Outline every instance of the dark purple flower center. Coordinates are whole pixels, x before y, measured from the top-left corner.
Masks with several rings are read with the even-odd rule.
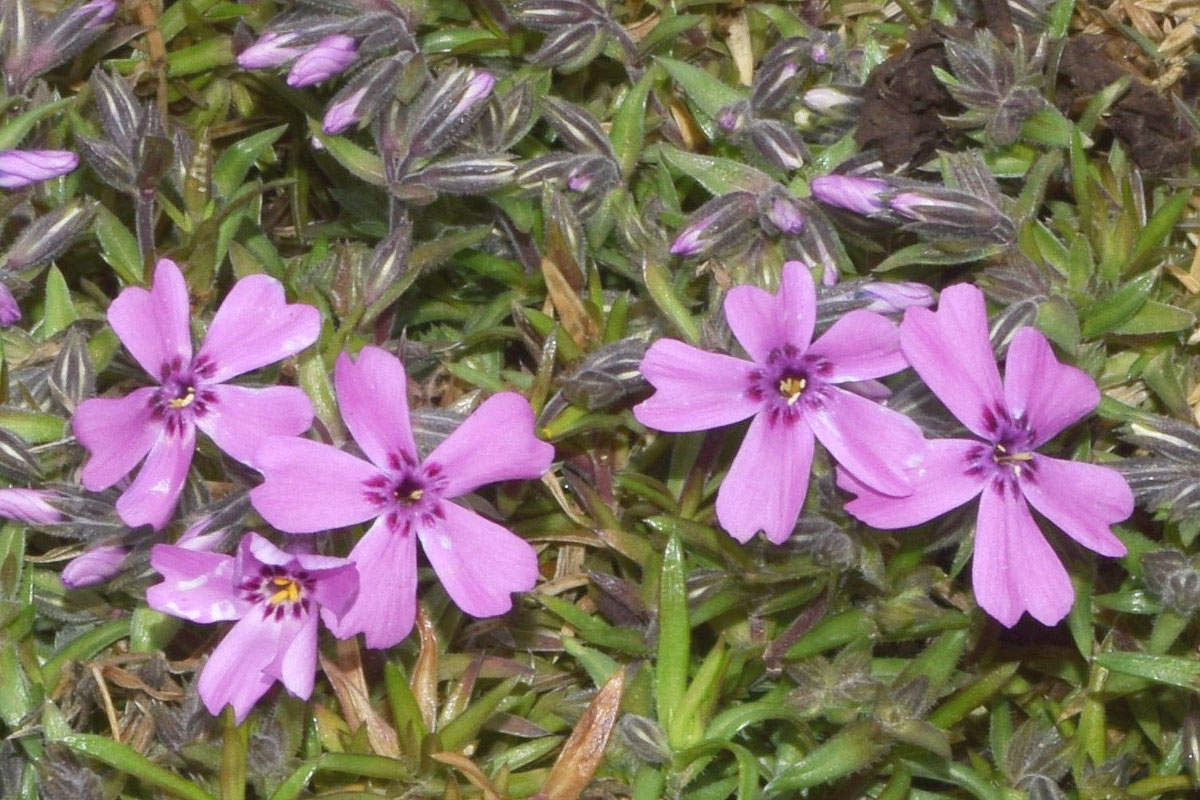
[[[786,345],[771,351],[766,361],[751,373],[748,393],[751,397],[764,403],[764,408],[773,420],[792,422],[799,418],[801,406],[819,401],[826,390],[826,377],[831,373],[831,364],[820,357],[803,354],[797,347]]]
[[[155,417],[165,419],[168,432],[176,435],[207,412],[208,405],[216,400],[216,395],[201,379],[212,371],[212,365],[203,357],[186,366],[179,357],[163,365],[160,377],[161,386],[152,399]]]
[[[1037,469],[1033,451],[1036,434],[1023,417],[1012,418],[1004,407],[997,407],[993,409],[985,409],[982,415],[982,421],[991,443],[981,443],[970,452],[968,474],[984,477],[992,481],[994,488],[1002,494],[1008,487],[1017,492],[1017,479],[1035,480]]]
[[[239,587],[242,598],[249,602],[262,607],[263,618],[281,619],[288,613],[297,618],[309,612],[311,603],[309,596],[313,587],[313,580],[307,571],[301,570],[292,571],[283,566],[273,565],[264,565],[258,574],[243,581]]]
[[[419,464],[410,456],[403,454],[390,454],[388,460],[388,470],[366,481],[365,490],[368,499],[380,507],[382,513],[387,515],[387,523],[391,529],[407,535],[412,531],[414,525],[429,525],[443,517],[440,500],[446,481],[439,464]]]

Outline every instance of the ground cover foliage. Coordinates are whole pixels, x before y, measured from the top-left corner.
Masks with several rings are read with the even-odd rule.
[[[0,193],[2,281],[20,303],[4,310],[0,380],[0,475],[13,486],[49,491],[0,530],[0,796],[21,798],[590,797],[1039,798],[1191,797],[1200,791],[1200,664],[1194,615],[1200,605],[1200,440],[1194,343],[1200,278],[1194,193],[1196,7],[1188,2],[1036,2],[595,3],[588,0],[349,0],[60,4],[54,0],[4,0],[0,149],[76,151],[78,169]],[[316,688],[307,702],[276,686],[243,722],[204,710],[194,682],[224,628],[186,623],[147,607],[151,545],[190,535],[227,554],[248,529],[286,545],[249,504],[259,473],[202,438],[176,510],[162,530],[129,527],[117,514],[118,488],[85,492],[71,417],[89,397],[119,397],[148,382],[105,317],[125,286],[147,286],[162,257],[182,266],[197,342],[235,280],[266,273],[321,314],[317,343],[251,374],[250,384],[300,386],[317,412],[311,439],[347,444],[332,377],[338,354],[375,344],[404,360],[417,450],[424,456],[487,397],[507,390],[527,397],[555,465],[539,480],[487,486],[465,501],[536,548],[540,577],[506,615],[476,620],[460,611],[423,560],[415,631],[387,650],[322,635]],[[846,513],[831,459],[818,451],[803,513],[787,541],[738,543],[717,525],[714,499],[747,426],[678,435],[647,430],[630,409],[651,394],[638,363],[661,336],[737,353],[721,302],[740,283],[776,289],[786,260],[809,263],[818,282],[818,334],[850,309],[869,307],[895,317],[948,285],[971,281],[988,295],[992,341],[1001,355],[1020,326],[1034,325],[1103,391],[1098,410],[1047,444],[1044,452],[1121,469],[1139,500],[1133,516],[1114,527],[1128,554],[1104,559],[1041,523],[1070,574],[1076,600],[1062,624],[1002,626],[977,607],[970,585],[975,506],[902,531],[871,530]],[[909,370],[886,380],[890,406],[911,415],[930,437],[954,434],[957,424]],[[814,197],[812,179],[831,174],[870,176],[876,196]],[[363,527],[313,536],[318,552],[345,556]],[[348,46],[356,53],[288,66],[305,49]],[[881,199],[907,192],[920,202],[888,208]]]

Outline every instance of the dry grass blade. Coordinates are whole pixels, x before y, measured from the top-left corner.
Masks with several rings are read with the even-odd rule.
[[[420,653],[414,666],[411,681],[412,692],[427,730],[432,731],[436,729],[438,700],[437,693],[438,653],[438,642],[435,626],[423,607],[418,603],[415,625],[420,641]]]
[[[369,743],[377,754],[397,758],[400,754],[396,732],[371,705],[369,693],[362,670],[360,654],[356,639],[338,640],[336,661],[327,658],[323,653],[319,653],[321,667],[328,678],[348,723],[352,729],[365,725]]]
[[[487,777],[477,765],[467,757],[455,752],[441,752],[431,754],[432,759],[452,767],[460,772],[475,786],[483,793],[484,800],[502,800],[502,796],[495,789]]]
[[[539,794],[533,800],[576,800],[591,780],[604,754],[608,740],[616,721],[624,687],[625,669],[621,668],[607,681],[584,712],[561,752]]]

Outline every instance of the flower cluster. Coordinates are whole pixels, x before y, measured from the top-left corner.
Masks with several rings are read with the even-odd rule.
[[[1121,474],[1111,468],[1048,457],[1035,451],[1097,407],[1100,393],[1089,375],[1056,360],[1045,337],[1032,327],[1017,330],[1008,352],[1003,384],[992,353],[983,294],[966,283],[943,290],[937,311],[910,304],[898,329],[882,315],[863,309],[850,311],[813,342],[816,306],[814,281],[804,264],[785,263],[777,295],[752,286],[737,286],[726,295],[725,314],[732,332],[752,360],[708,352],[668,338],[655,343],[645,355],[640,370],[657,391],[633,410],[645,426],[664,431],[702,431],[753,418],[717,495],[717,521],[742,543],[761,530],[776,544],[790,537],[804,503],[816,440],[838,464],[838,486],[856,495],[845,510],[874,528],[893,529],[917,525],[979,497],[972,579],[979,606],[1010,627],[1027,611],[1044,624],[1058,623],[1070,609],[1074,592],[1065,569],[1030,514],[1030,505],[1080,544],[1104,556],[1123,556],[1126,549],[1110,528],[1133,513],[1133,495]],[[897,373],[909,365],[976,439],[924,440],[917,426],[901,414],[855,393],[856,383]],[[848,197],[846,205],[867,203]]]
[[[95,491],[123,483],[116,510],[126,525],[163,528],[173,515],[192,461],[199,429],[227,456],[261,472],[266,480],[250,493],[253,506],[272,526],[289,533],[314,533],[376,520],[345,559],[313,554],[304,538],[281,550],[257,533],[246,533],[235,557],[209,551],[221,538],[199,534],[195,526],[175,545],[156,545],[150,563],[164,578],[146,593],[151,608],[200,623],[239,620],[206,663],[197,688],[212,713],[231,703],[239,721],[277,679],[296,696],[307,697],[313,688],[318,616],[340,638],[363,632],[369,647],[388,647],[402,640],[412,628],[416,607],[418,538],[452,600],[469,615],[492,616],[511,609],[511,593],[533,588],[539,571],[533,547],[509,530],[452,501],[491,482],[537,478],[549,469],[555,450],[534,436],[532,411],[526,399],[512,392],[493,395],[423,460],[417,452],[406,401],[407,379],[400,360],[383,350],[367,346],[355,361],[343,353],[336,364],[335,383],[343,419],[366,461],[333,446],[299,437],[311,426],[314,410],[303,390],[292,386],[244,387],[228,381],[299,353],[318,338],[321,314],[312,306],[287,303],[281,283],[263,274],[239,279],[218,308],[199,349],[193,353],[187,285],[179,266],[165,259],[158,263],[150,290],[127,287],[109,307],[108,321],[135,361],[157,382],[121,397],[88,399],[78,406],[72,425],[77,439],[90,455],[80,474],[85,488]],[[124,547],[107,544],[89,550],[64,569],[64,581],[75,587],[110,577],[128,555]],[[42,491],[4,490],[0,495],[6,516],[49,525],[62,519]],[[122,482],[140,464],[136,478]]]

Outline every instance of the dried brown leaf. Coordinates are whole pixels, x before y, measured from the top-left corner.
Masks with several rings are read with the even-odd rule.
[[[578,723],[564,745],[541,791],[533,800],[576,800],[590,782],[603,757],[608,741],[617,719],[625,680],[625,669],[621,668],[606,682],[581,716]]]
[[[369,693],[362,670],[360,653],[356,638],[337,641],[337,660],[327,658],[324,653],[319,653],[320,663],[337,697],[343,713],[352,730],[365,725],[368,741],[377,754],[397,758],[400,754],[396,732],[372,706]]]

